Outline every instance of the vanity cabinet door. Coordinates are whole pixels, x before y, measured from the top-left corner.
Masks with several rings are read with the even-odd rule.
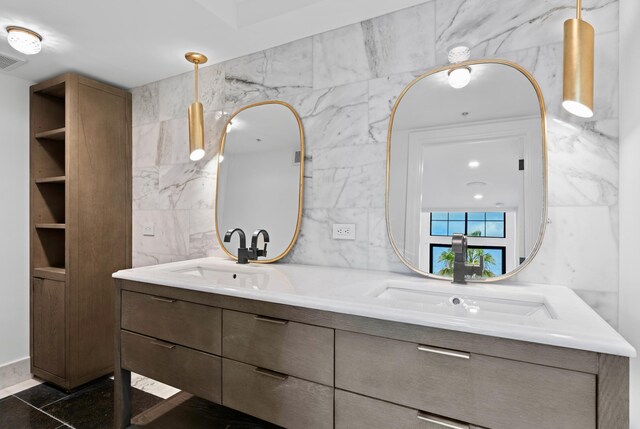
[[[334,389],[329,387],[231,360],[223,359],[223,405],[289,429],[333,429],[334,395]]]
[[[121,364],[122,368],[144,375],[215,403],[221,403],[221,358],[205,353],[155,339],[121,330]]]
[[[336,330],[336,387],[426,412],[495,429],[595,429],[596,415],[596,379],[595,375],[481,355],[440,349],[422,345]]]
[[[335,390],[335,416],[336,422],[335,429],[361,429],[384,428],[420,429],[483,429],[471,424],[431,415],[420,411],[340,390]]]
[[[330,386],[334,384],[334,330],[330,329],[234,311],[224,310],[223,315],[223,345],[224,357]]]
[[[66,348],[65,341],[65,282],[39,278],[33,278],[32,287],[32,352],[33,366],[61,378],[65,378],[65,352]]]
[[[121,324],[122,328],[134,332],[217,355],[221,355],[221,309],[169,298],[149,295],[127,291],[122,291],[122,309]]]

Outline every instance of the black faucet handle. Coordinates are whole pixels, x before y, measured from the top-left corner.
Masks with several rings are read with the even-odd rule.
[[[265,257],[267,256],[267,244],[270,240],[268,232],[264,229],[259,229],[254,232],[252,236],[251,249],[255,252],[256,256]],[[258,244],[258,239],[261,234],[263,237],[264,243],[264,247],[261,251],[257,248]]]

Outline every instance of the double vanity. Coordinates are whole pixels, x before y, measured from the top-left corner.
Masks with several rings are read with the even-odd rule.
[[[121,271],[114,275],[117,291],[116,426],[123,429],[130,425],[130,372],[139,373],[195,395],[287,428],[477,428],[622,429],[628,426],[628,358],[636,355],[633,348],[568,288],[531,285],[488,285],[460,286],[406,275],[286,264],[272,265],[240,265],[230,260],[209,258]]]

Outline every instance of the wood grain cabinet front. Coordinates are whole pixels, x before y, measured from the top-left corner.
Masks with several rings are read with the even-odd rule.
[[[60,378],[64,379],[66,374],[65,357],[65,282],[39,278],[33,278],[32,287],[32,324],[31,328],[32,334],[32,366]]]
[[[122,331],[121,336],[122,351],[121,356],[121,367],[134,372],[143,374],[151,378],[216,403],[221,403],[222,398],[221,385],[221,358],[206,353],[138,334]]]
[[[419,429],[484,429],[469,423],[457,421],[440,416],[433,415],[420,411],[340,390],[335,391],[335,429],[363,429],[386,428]]]
[[[330,386],[334,384],[334,330],[320,327],[234,311],[224,310],[223,315],[223,356],[235,360]]]
[[[596,429],[596,375],[459,351],[441,349],[424,345],[341,331],[336,331],[336,387],[425,412],[494,429]]]
[[[289,429],[332,429],[334,424],[334,389],[323,385],[314,383],[276,372],[226,359],[223,359],[223,405],[254,416]]]
[[[127,291],[122,291],[121,325],[123,329],[209,353],[221,355],[221,309],[185,301]]]

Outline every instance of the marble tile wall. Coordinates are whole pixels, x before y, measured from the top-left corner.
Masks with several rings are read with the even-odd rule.
[[[225,115],[248,103],[275,98],[291,103],[301,115],[305,131],[308,157],[305,187],[305,208],[300,238],[288,258],[289,262],[408,272],[393,253],[387,239],[384,208],[386,137],[389,116],[397,95],[415,76],[446,62],[447,47],[462,40],[471,44],[473,58],[498,57],[518,62],[533,73],[543,89],[549,115],[549,223],[543,247],[533,263],[518,276],[518,280],[571,286],[614,326],[617,318],[618,258],[618,0],[590,0],[585,3],[584,18],[596,27],[596,117],[585,122],[565,114],[560,107],[562,87],[562,22],[576,13],[574,0],[435,0],[404,10],[201,69],[201,97],[206,113],[207,157],[198,163],[189,163],[186,112],[192,97],[192,72],[133,89],[134,160],[133,164],[134,264],[138,266],[221,254],[214,232],[215,171],[216,151]],[[331,240],[331,223],[356,223],[356,241]],[[142,236],[142,225],[150,222],[155,227],[155,237]]]

